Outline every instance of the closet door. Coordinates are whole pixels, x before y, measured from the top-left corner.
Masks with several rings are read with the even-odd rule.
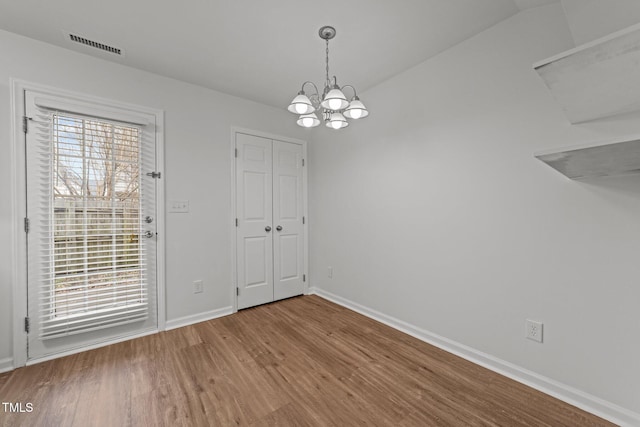
[[[303,181],[302,177],[303,159],[302,145],[273,140],[273,225],[274,283],[274,300],[295,296],[303,293],[303,250],[304,246],[303,217]]]
[[[236,133],[236,209],[237,213],[236,236],[237,308],[242,309],[302,294],[304,290],[304,225],[303,146],[299,144],[284,142],[242,133]]]
[[[236,195],[237,225],[236,229],[238,305],[238,309],[245,308],[273,301],[273,277],[272,184],[272,140],[246,134],[236,133],[237,158],[236,163]]]

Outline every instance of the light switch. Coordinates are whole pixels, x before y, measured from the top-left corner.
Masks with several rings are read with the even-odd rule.
[[[172,200],[170,201],[169,202],[169,207],[168,212],[173,213],[188,213],[189,211],[189,201],[187,200]]]

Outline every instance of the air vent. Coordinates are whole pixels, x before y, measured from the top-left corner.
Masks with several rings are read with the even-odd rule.
[[[71,41],[78,43],[98,49],[114,54],[118,55],[122,55],[122,50],[102,43],[87,39],[83,37],[72,34],[68,34]]]

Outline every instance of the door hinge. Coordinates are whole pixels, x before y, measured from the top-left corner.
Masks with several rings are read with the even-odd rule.
[[[146,175],[151,177],[154,178],[161,178],[161,172],[154,172],[156,171],[152,172],[146,173]]]
[[[33,120],[31,117],[23,116],[23,133],[28,133],[28,121]]]
[[[235,158],[239,157],[238,156],[238,150],[239,149],[235,148]]]
[[[235,226],[238,227],[238,218],[235,218]]]
[[[302,159],[302,165],[304,168],[305,164],[305,159]]]
[[[30,331],[30,321],[29,317],[25,317],[24,320],[24,328],[26,333],[29,333]]]
[[[302,223],[305,224],[305,216],[303,216],[302,219]]]
[[[239,296],[239,287],[236,287],[236,295]]]
[[[303,274],[303,282],[306,282],[306,274]]]
[[[26,233],[29,233],[30,227],[30,222],[29,218],[25,217],[24,220],[24,229]]]

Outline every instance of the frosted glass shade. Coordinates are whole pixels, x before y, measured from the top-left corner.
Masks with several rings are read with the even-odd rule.
[[[317,126],[320,124],[320,120],[317,117],[315,113],[311,113],[309,114],[301,115],[297,121],[297,125],[308,128]]]
[[[344,116],[341,113],[335,112],[331,114],[330,119],[326,122],[326,126],[333,129],[340,129],[348,126],[348,123]]]
[[[302,115],[312,113],[314,109],[310,100],[304,93],[299,93],[292,101],[287,110],[295,114]]]
[[[321,103],[322,107],[329,110],[336,111],[342,110],[346,108],[349,104],[343,92],[339,88],[334,88],[329,91],[326,95]]]
[[[349,105],[349,107],[344,111],[344,116],[351,119],[358,119],[367,117],[369,113],[363,103],[358,99],[354,99]]]

